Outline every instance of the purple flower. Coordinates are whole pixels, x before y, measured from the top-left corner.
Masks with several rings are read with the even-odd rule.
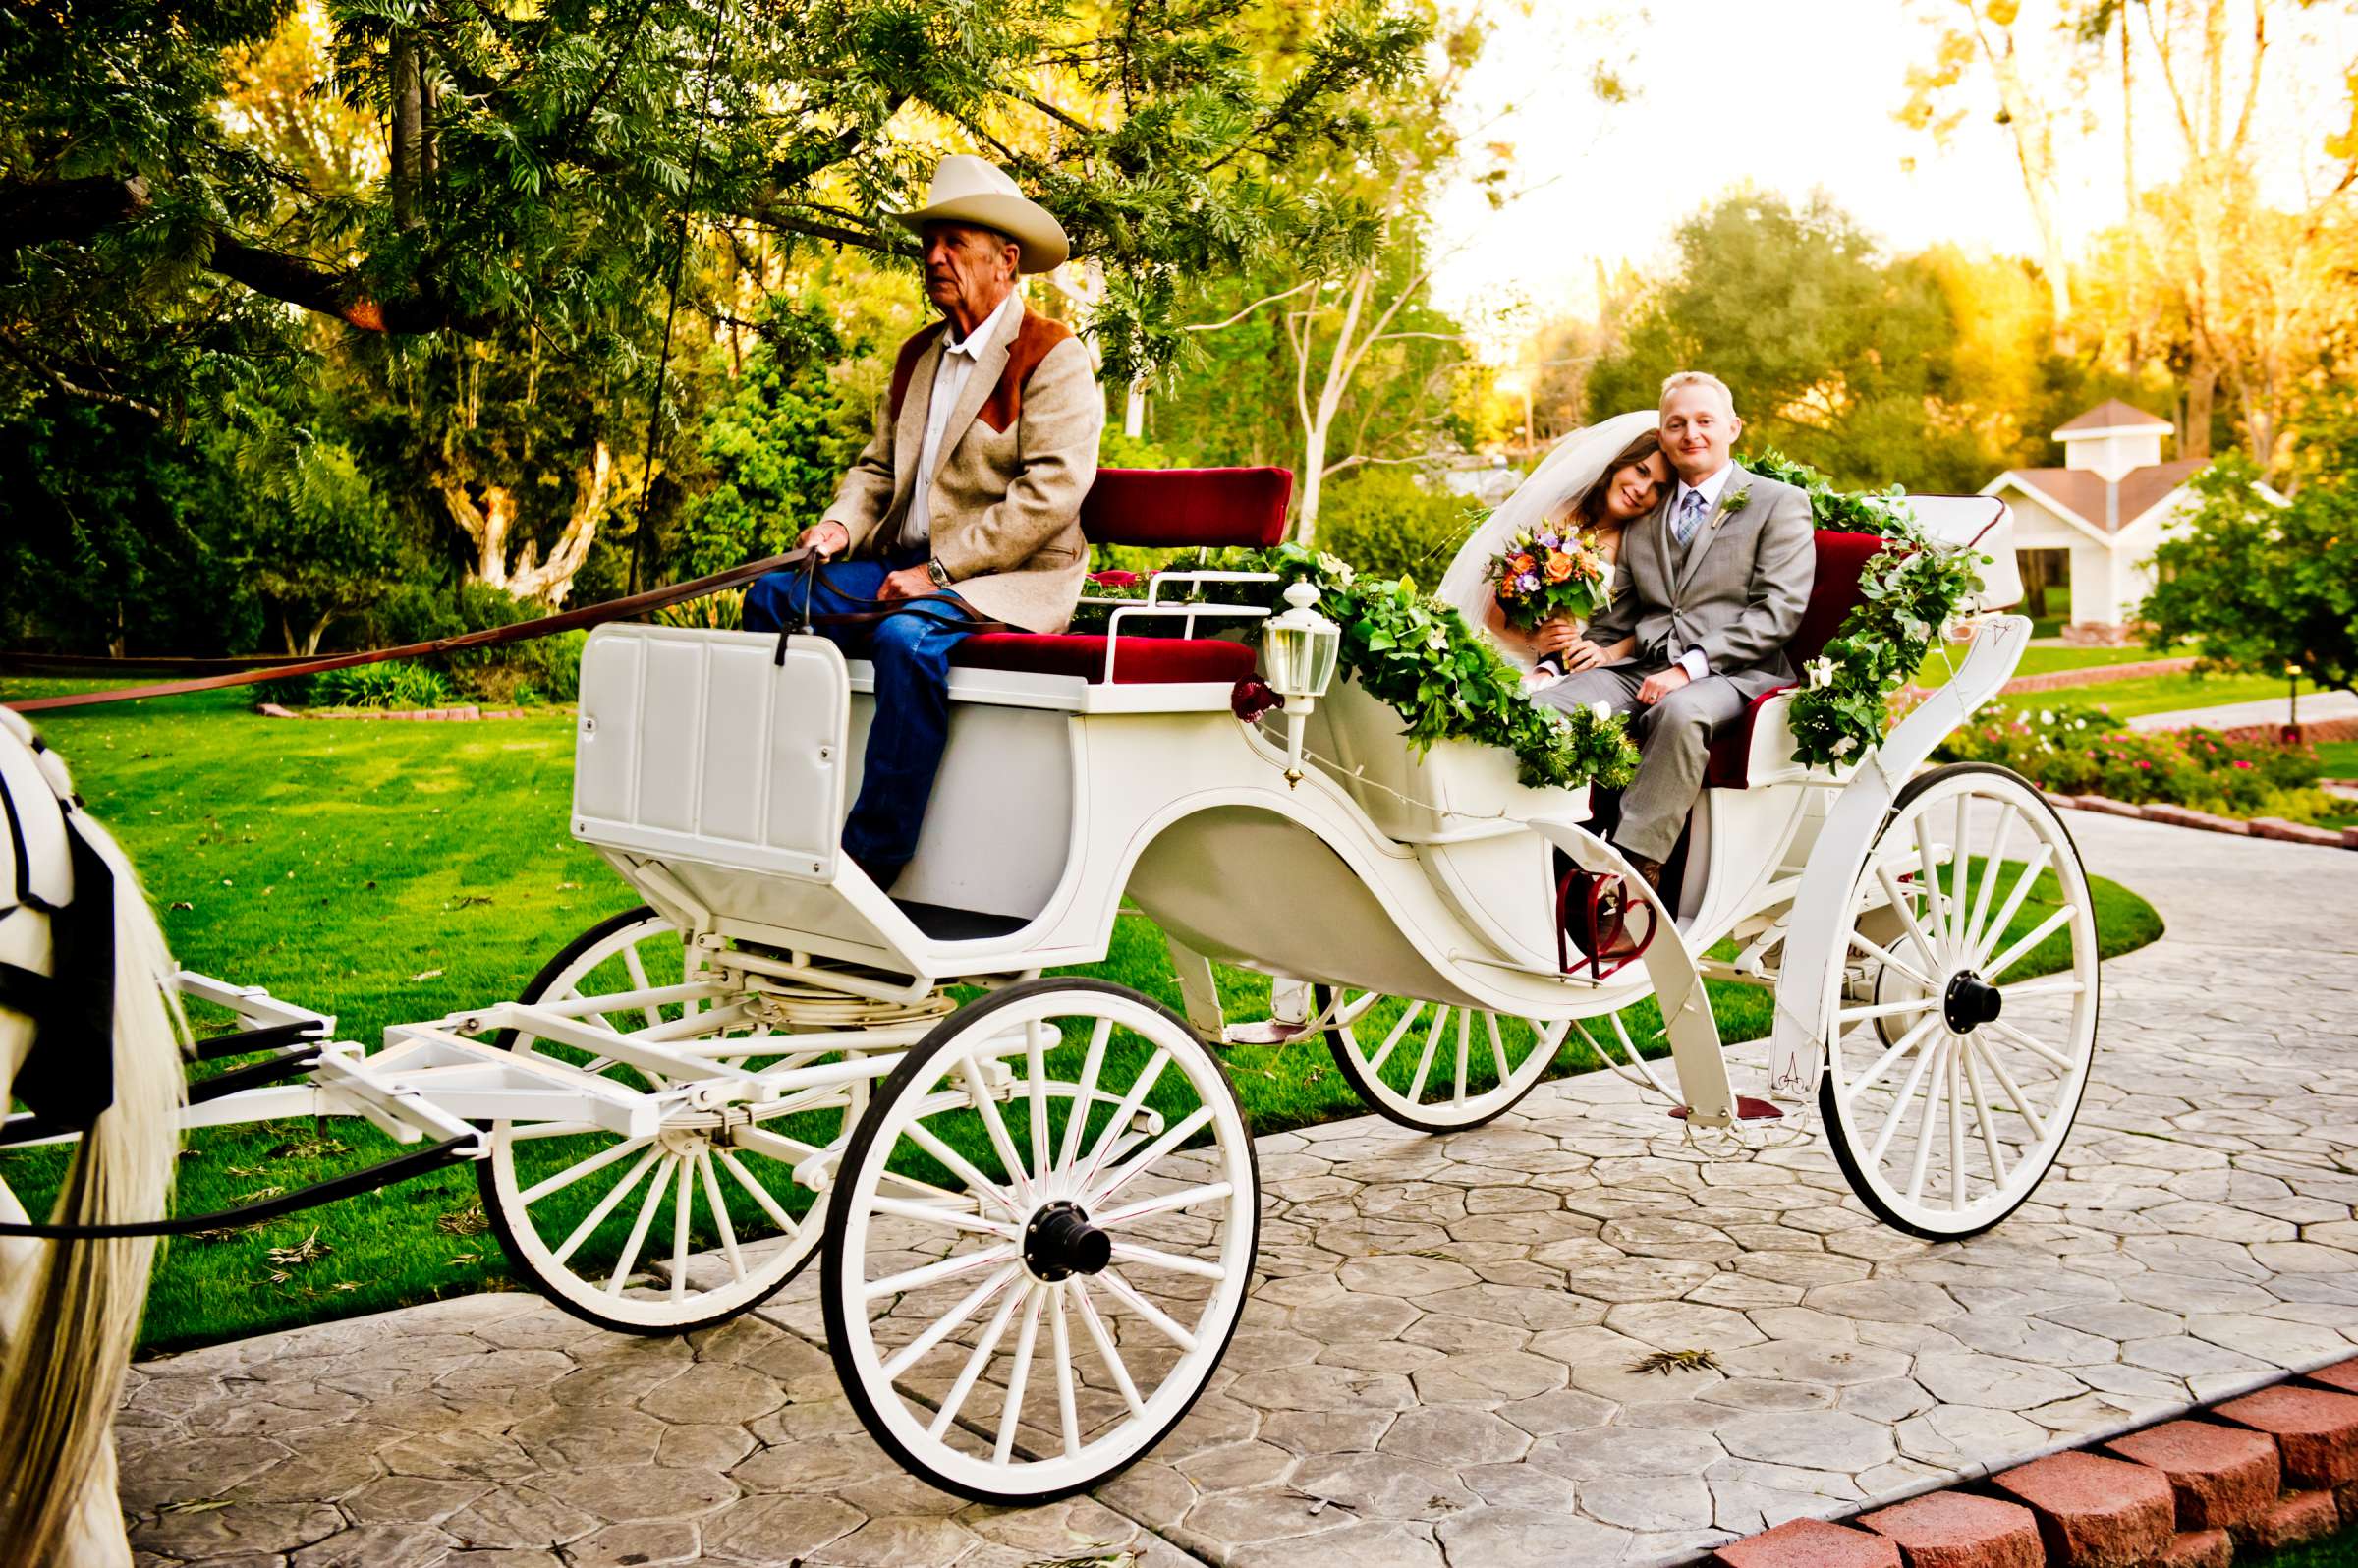
[[[1518,590],[1526,594],[1538,591],[1541,585],[1539,577],[1533,573],[1525,573],[1515,581]]]

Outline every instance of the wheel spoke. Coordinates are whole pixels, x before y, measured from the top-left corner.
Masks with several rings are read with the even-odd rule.
[[[947,1168],[973,1191],[988,1197],[1011,1215],[1022,1213],[1025,1207],[997,1183],[986,1177],[964,1156],[919,1121],[911,1119],[905,1134],[928,1154]]]
[[[982,1063],[971,1054],[961,1058],[959,1069],[964,1080],[968,1098],[984,1130],[1015,1193],[1028,1204],[1033,1195],[1032,1179],[1015,1148],[996,1101],[985,1081],[987,1076]]]
[[[1416,1000],[1404,1011],[1391,1030],[1377,1052],[1368,1062],[1368,1071],[1372,1077],[1380,1072],[1384,1063],[1421,1014],[1427,1004],[1421,1000]]]
[[[1969,1039],[1963,1052],[1966,1081],[1974,1100],[1979,1128],[1992,1168],[1993,1186],[2002,1190],[2006,1185],[2007,1167],[1995,1130],[1994,1122],[1979,1073],[1979,1051]]]
[[[1084,1172],[1076,1185],[1085,1190],[1094,1182],[1097,1170],[1110,1154],[1114,1144],[1136,1115],[1171,1058],[1168,1050],[1157,1048],[1141,1072],[1093,1146]]]
[[[2034,1139],[2044,1141],[2046,1134],[2043,1119],[2032,1107],[2026,1095],[1995,1052],[1988,1050],[1970,1038],[1968,1043],[1979,1059],[1986,1061],[2016,1110],[2031,1129]]]
[[[555,1173],[520,1193],[518,1200],[520,1206],[528,1207],[550,1194],[562,1190],[642,1148],[652,1142],[652,1135],[616,1144],[601,1151]]]
[[[1966,939],[1966,897],[1970,860],[1968,849],[1968,814],[1971,797],[1961,793],[1956,799],[1951,849],[1951,874],[1949,894],[1950,943],[1952,950],[1962,950]]]
[[[1848,1026],[1877,1019],[1899,1017],[1928,1010],[1938,1005],[1938,1000],[1930,995],[1892,1001],[1861,1005],[1840,1009],[1837,1013],[1837,1025]]]
[[[2049,934],[2077,916],[2077,904],[2066,903],[2051,914],[1998,957],[1991,961],[1984,970],[1982,978],[1987,981],[1993,981],[2033,949]]]
[[[623,947],[620,955],[631,979],[633,990],[645,990],[652,988],[635,941]],[[664,1022],[659,1007],[650,1006],[641,1009],[649,1027],[658,1027]]]
[[[723,1253],[735,1281],[742,1284],[747,1277],[740,1248],[725,1204],[709,1147],[699,1150],[698,1161],[707,1203],[713,1216],[721,1240]]]
[[[931,1263],[866,1283],[861,1287],[865,1298],[871,1301],[883,1296],[904,1293],[979,1268],[1005,1262],[1017,1257],[1020,1250],[1013,1243],[965,1254],[955,1254]]]
[[[1231,1197],[1235,1189],[1231,1183],[1223,1181],[1173,1191],[1094,1215],[1091,1222],[1100,1229],[1107,1229],[1158,1213],[1181,1210]]]
[[[749,1194],[785,1235],[792,1237],[800,1228],[762,1184],[755,1180],[739,1161],[733,1150],[722,1149],[717,1152],[718,1161]]]
[[[1922,973],[1854,927],[1850,933],[1850,942],[1883,965],[1894,970],[1924,990],[1932,991],[1939,988]]]
[[[665,1155],[650,1184],[647,1195],[639,1211],[621,1256],[605,1287],[607,1295],[619,1296],[636,1263],[654,1215],[658,1209],[679,1156]]]
[[[1993,839],[1992,847],[1985,861],[1981,887],[1966,926],[1962,948],[1967,951],[1978,951],[1987,928],[1986,922],[2004,862],[2004,853],[2020,812],[2008,803],[2003,809]]]
[[[1423,1089],[1437,1051],[1437,1045],[1451,1009],[1444,1005],[1436,1005],[1419,1063],[1406,1094],[1407,1099],[1412,1105],[1420,1101]]]
[[[1112,1026],[1112,1020],[1100,1018],[1094,1026],[1085,1057],[1082,1073],[1075,1092],[1057,1163],[1059,1169],[1068,1169],[1073,1165],[1079,1150],[1095,1093]]]
[[[1228,1276],[1228,1270],[1221,1265],[1137,1244],[1116,1242],[1111,1247],[1113,1258],[1124,1261],[1215,1281],[1225,1280]]]
[[[1919,1202],[1929,1166],[1929,1158],[1944,1087],[1947,1050],[1944,1045],[1928,1054],[1927,1061],[1937,1054],[1942,1058],[1940,1069],[1928,1075],[1925,1109],[1917,1130],[1916,1145],[1906,1196],[1911,1204]]]
[[[1032,1299],[1032,1286],[1009,1293],[987,1325],[941,1403],[928,1428],[928,1435],[937,1441],[954,1420],[974,1385],[993,1355],[1018,1308]]]
[[[1458,1012],[1458,1024],[1452,1098],[1453,1102],[1462,1104],[1466,1095],[1472,1009],[1461,1008]]]
[[[1937,1048],[1920,1053],[1886,1114],[1866,1162],[1871,1167],[1879,1166],[1894,1136],[1905,1109],[1912,1099],[1931,1063],[1937,1052]]]
[[[1145,1170],[1210,1121],[1214,1114],[1213,1106],[1203,1105],[1163,1133],[1150,1146],[1118,1169],[1117,1173],[1082,1201],[1085,1206],[1094,1206],[1109,1199],[1134,1177]]]
[[[1993,950],[2054,854],[2053,846],[2043,843],[2024,868],[2000,909],[1992,919],[1990,924],[1973,953],[1974,966],[1987,970],[1988,955]]]
[[[1021,1409],[1037,1340],[1041,1299],[1046,1287],[1035,1284],[1028,1293],[1008,1385],[998,1425],[992,1462],[1003,1465],[1009,1460],[1020,1422]]]
[[[1863,1076],[1846,1089],[1853,1097],[1864,1093],[1906,1054],[1922,1041],[1940,1021],[1936,1018],[1922,1021],[1888,1048]]]
[[[1917,885],[1922,888],[1927,902],[1926,919],[1933,933],[1944,932],[1949,926],[1946,903],[1939,881],[1937,853],[1933,839],[1929,812],[1920,812],[1914,820],[1920,859]]]
[[[1949,1187],[1949,1201],[1952,1211],[1964,1207],[1966,1179],[1964,1123],[1963,1119],[1961,1051],[1953,1046],[1948,1052],[1947,1074],[1949,1156],[1951,1160]]]
[[[2072,1072],[2077,1065],[2066,1056],[2015,1027],[2000,1021],[1994,1021],[1988,1027],[2013,1043],[2046,1061],[2065,1074]]]
[[[1184,1351],[1194,1351],[1197,1342],[1193,1334],[1150,1302],[1109,1267],[1095,1275],[1097,1282],[1111,1294]]]
[[[1074,1299],[1083,1322],[1096,1349],[1101,1363],[1115,1383],[1133,1416],[1142,1416],[1145,1412],[1144,1403],[1114,1341],[1090,1298],[1083,1277],[1075,1276],[1072,1281]]]
[[[684,1156],[678,1172],[674,1242],[669,1289],[674,1302],[684,1301],[692,1217],[694,1185]]]
[[[1048,1027],[1044,1022],[1036,1020],[1026,1024],[1026,1061],[1030,1105],[1030,1125],[1033,1172],[1036,1178],[1044,1178],[1050,1167],[1050,1132],[1048,1124],[1048,1085],[1046,1076],[1044,1039]]]
[[[1020,1262],[1010,1261],[987,1278],[883,1364],[883,1374],[887,1381],[894,1380],[967,1320],[1012,1282],[1023,1270]]]
[[[1015,1227],[1011,1222],[994,1220],[973,1213],[935,1204],[921,1203],[878,1196],[870,1200],[870,1206],[877,1212],[901,1218],[972,1232],[979,1232],[1009,1240],[1015,1238]]]
[[[1876,874],[1891,907],[1903,922],[1907,934],[1922,956],[1929,972],[1939,972],[1945,967],[1911,906],[1912,901],[1887,865],[1877,864]]]
[[[2007,1002],[2052,996],[2075,996],[2084,994],[2086,987],[2083,982],[2076,980],[2039,980],[2017,982],[2013,984],[1999,987],[2001,995]]]
[[[1080,1454],[1081,1441],[1074,1385],[1071,1346],[1065,1305],[1066,1291],[1052,1286],[1048,1297],[1051,1348],[1055,1360],[1056,1387],[1060,1426],[1064,1451],[1068,1458]]]
[[[651,1148],[646,1149],[640,1161],[606,1194],[554,1253],[554,1260],[562,1266],[576,1250],[596,1230],[636,1186],[640,1179],[661,1155],[660,1149]]]
[[[1497,1015],[1485,1011],[1484,1018],[1499,1084],[1503,1087],[1512,1076],[1503,1044]]]

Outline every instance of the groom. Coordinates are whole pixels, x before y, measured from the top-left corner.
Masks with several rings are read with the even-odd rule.
[[[1710,373],[1683,370],[1662,384],[1658,439],[1678,478],[1655,512],[1629,527],[1620,553],[1633,585],[1588,626],[1585,642],[1568,648],[1566,662],[1576,673],[1538,694],[1538,700],[1567,709],[1600,702],[1635,719],[1642,759],[1611,839],[1641,876],[1656,888],[1701,788],[1710,741],[1717,728],[1740,717],[1754,698],[1795,680],[1782,649],[1798,627],[1814,582],[1813,517],[1805,491],[1734,465],[1729,452],[1743,429],[1727,386]],[[1603,664],[1603,649],[1634,634],[1637,648],[1624,663]]]

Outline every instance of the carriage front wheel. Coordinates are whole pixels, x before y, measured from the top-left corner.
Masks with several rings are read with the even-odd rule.
[[[1314,1018],[1322,1024],[1334,1062],[1366,1105],[1397,1124],[1435,1134],[1467,1130],[1496,1119],[1528,1095],[1547,1075],[1570,1025],[1503,1017],[1488,1011],[1321,985],[1314,988]]]
[[[1258,1170],[1246,1118],[1219,1065],[1183,1021],[1135,991],[1100,981],[1047,977],[1012,985],[959,1010],[911,1050],[856,1126],[830,1194],[821,1264],[826,1335],[847,1395],[874,1439],[914,1475],[950,1492],[1004,1505],[1043,1501],[1094,1486],[1142,1456],[1186,1415],[1217,1366],[1242,1313],[1259,1234]]]
[[[2093,896],[2076,848],[2059,815],[2035,787],[2012,771],[1985,764],[1953,764],[1912,780],[1897,799],[1854,888],[1846,942],[1832,954],[1824,1034],[1828,1045],[1819,1106],[1835,1157],[1859,1197],[1882,1221],[1922,1237],[1952,1240],[1990,1229],[2024,1203],[2056,1159],[2073,1125],[2090,1073],[2098,1019],[2100,964]]]

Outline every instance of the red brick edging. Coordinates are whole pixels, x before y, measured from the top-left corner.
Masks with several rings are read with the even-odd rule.
[[[2220,816],[2176,805],[2162,803],[2140,805],[2099,796],[2071,796],[2043,791],[2048,801],[2056,807],[2160,822],[2183,827],[2330,848],[2358,849],[2358,827],[2335,829],[2301,824],[2274,816],[2246,820]]]
[[[294,711],[276,703],[256,703],[255,711],[262,716],[279,718],[418,721],[472,721],[488,718],[518,718],[528,716],[529,710],[518,708],[484,709],[473,704],[432,709],[395,710],[353,708]]]
[[[1840,1524],[1803,1518],[1717,1549],[1712,1560],[1723,1568],[2227,1568],[2238,1549],[2272,1549],[2312,1540],[2358,1522],[2358,1358],[2101,1443],[2101,1451],[2062,1452],[1997,1473],[1981,1484],[1931,1492]]]
[[[2176,674],[2192,670],[2199,660],[2191,655],[2109,665],[2083,666],[2013,678],[2000,687],[2000,695],[2013,695],[2061,689],[2069,687],[2099,685],[2114,681],[2151,676]]]

